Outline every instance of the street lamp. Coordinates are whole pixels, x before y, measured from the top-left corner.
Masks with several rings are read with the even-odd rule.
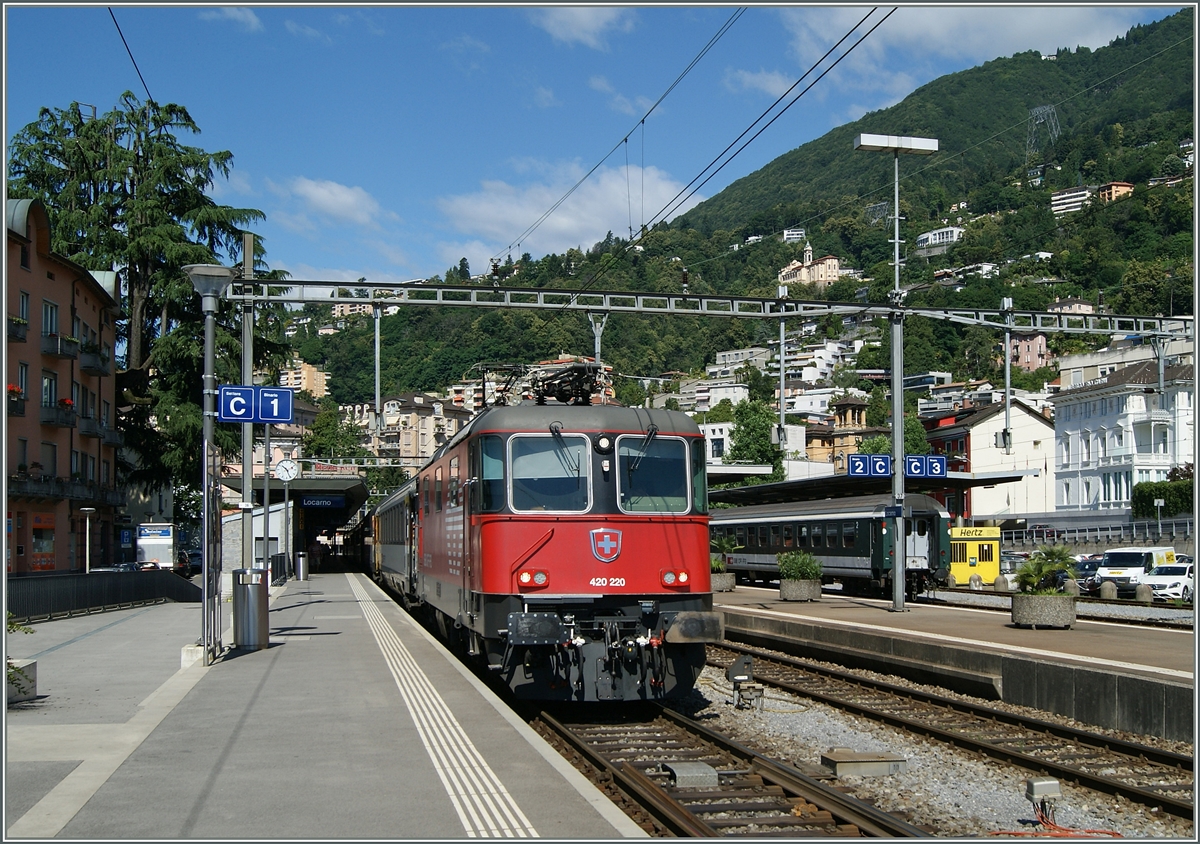
[[[202,488],[203,515],[202,546],[202,630],[201,641],[207,663],[210,638],[209,622],[211,543],[215,520],[220,515],[212,512],[212,497],[209,490],[209,450],[214,438],[217,388],[215,374],[215,317],[220,298],[233,280],[234,270],[217,265],[194,264],[183,266],[201,300],[202,308],[205,316],[204,333],[203,394],[203,444],[202,465],[204,469]]]
[[[90,515],[96,512],[96,508],[92,507],[82,507],[78,510],[86,516],[85,543],[85,573],[90,575]]]
[[[899,158],[901,154],[930,155],[938,150],[938,139],[886,135],[860,134],[854,139],[854,150],[891,151],[894,159],[894,286],[890,297],[893,308],[891,315],[891,362],[893,466],[893,491],[896,520],[895,548],[896,552],[893,570],[893,605],[890,611],[904,611],[906,563],[905,544],[906,540],[903,510],[905,493],[904,474],[903,409],[903,293],[900,288],[900,249]]]

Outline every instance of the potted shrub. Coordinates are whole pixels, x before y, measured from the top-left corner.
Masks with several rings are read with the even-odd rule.
[[[716,550],[710,554],[711,589],[715,592],[720,591],[734,591],[736,584],[736,577],[734,573],[728,571],[728,556],[743,546],[736,545],[736,540],[730,536],[722,536],[712,540],[711,547]]]
[[[819,599],[821,595],[821,585],[822,565],[819,559],[807,551],[786,551],[776,555],[780,576],[780,600],[803,601],[811,601]]]
[[[1077,589],[1068,590],[1068,584],[1075,585],[1074,559],[1065,545],[1043,545],[1019,566],[1015,574],[1019,591],[1013,594],[1011,600],[1011,620],[1016,626],[1070,628],[1075,622]]]

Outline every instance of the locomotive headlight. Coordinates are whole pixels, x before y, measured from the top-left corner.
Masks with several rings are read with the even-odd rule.
[[[530,585],[533,576],[531,571],[521,571],[518,577],[519,582],[523,585]]]
[[[520,586],[527,587],[541,587],[548,584],[548,572],[541,570],[522,570],[518,575],[518,582]]]
[[[664,584],[669,586],[675,584],[676,578],[675,572],[671,571],[667,571],[662,573],[662,580]]]
[[[678,583],[682,585],[687,583],[689,578],[687,571],[682,571],[678,573]]]
[[[541,586],[546,584],[548,580],[548,575],[543,571],[536,571],[533,576],[533,581],[535,585]]]
[[[602,454],[606,454],[611,452],[613,448],[613,441],[611,436],[603,433],[596,436],[594,443],[594,447],[597,452]]]
[[[601,468],[604,473],[608,473],[611,468],[611,464],[610,460],[606,458],[601,461]]]

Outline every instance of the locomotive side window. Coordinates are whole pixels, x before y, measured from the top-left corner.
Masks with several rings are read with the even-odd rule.
[[[451,459],[450,463],[448,487],[448,506],[456,506],[460,504],[459,495],[459,480],[460,476],[459,471],[459,458],[456,456]]]
[[[846,548],[852,548],[855,546],[857,533],[857,524],[853,522],[844,522],[842,525],[842,546]]]
[[[430,512],[430,479],[427,474],[423,479],[422,483],[423,493],[423,510],[425,515],[428,516]]]
[[[641,512],[680,513],[687,512],[689,505],[689,463],[685,441],[677,438],[663,438],[637,435],[619,437],[617,441],[617,454],[618,468],[617,479],[619,508],[624,512]]]
[[[493,434],[479,437],[475,454],[476,465],[474,475],[479,478],[478,488],[477,509],[481,512],[497,512],[503,510],[505,503],[505,476],[502,438]]]
[[[691,441],[692,455],[692,497],[694,513],[705,513],[709,512],[707,494],[705,440],[701,439],[695,439]]]
[[[772,549],[778,549],[781,547],[780,530],[780,525],[772,525],[770,529],[771,533],[771,545]]]
[[[517,435],[510,439],[512,508],[517,511],[583,512],[590,508],[590,440],[583,435]]]
[[[736,534],[736,544],[743,547],[746,547],[746,529],[742,526],[738,526],[735,528]]]
[[[805,548],[809,546],[809,526],[805,525],[797,525],[796,530],[796,539],[797,547],[801,548]]]
[[[812,547],[817,548],[823,547],[824,543],[823,529],[823,525],[819,524],[813,524],[811,527],[811,532],[810,534]]]
[[[783,525],[783,547],[789,549],[793,547],[793,525]]]
[[[435,508],[437,512],[442,512],[443,496],[443,488],[442,467],[438,466],[435,471]]]

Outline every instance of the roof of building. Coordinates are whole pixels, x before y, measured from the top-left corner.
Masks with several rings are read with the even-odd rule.
[[[1120,369],[1071,389],[1061,391],[1048,399],[1055,402],[1079,397],[1094,392],[1122,386],[1153,386],[1158,384],[1158,365],[1156,361],[1143,361]],[[1164,367],[1164,382],[1194,382],[1194,364],[1181,365]]]
[[[966,431],[1004,411],[1004,404],[999,402],[986,405],[963,408],[938,416],[924,417],[922,421],[932,424],[927,430],[928,435],[941,437],[950,434],[955,434]],[[1014,399],[1011,404],[1013,410],[1022,411],[1040,421],[1053,430],[1053,422],[1038,411],[1018,399]],[[950,418],[955,419],[950,424],[945,422]]]

